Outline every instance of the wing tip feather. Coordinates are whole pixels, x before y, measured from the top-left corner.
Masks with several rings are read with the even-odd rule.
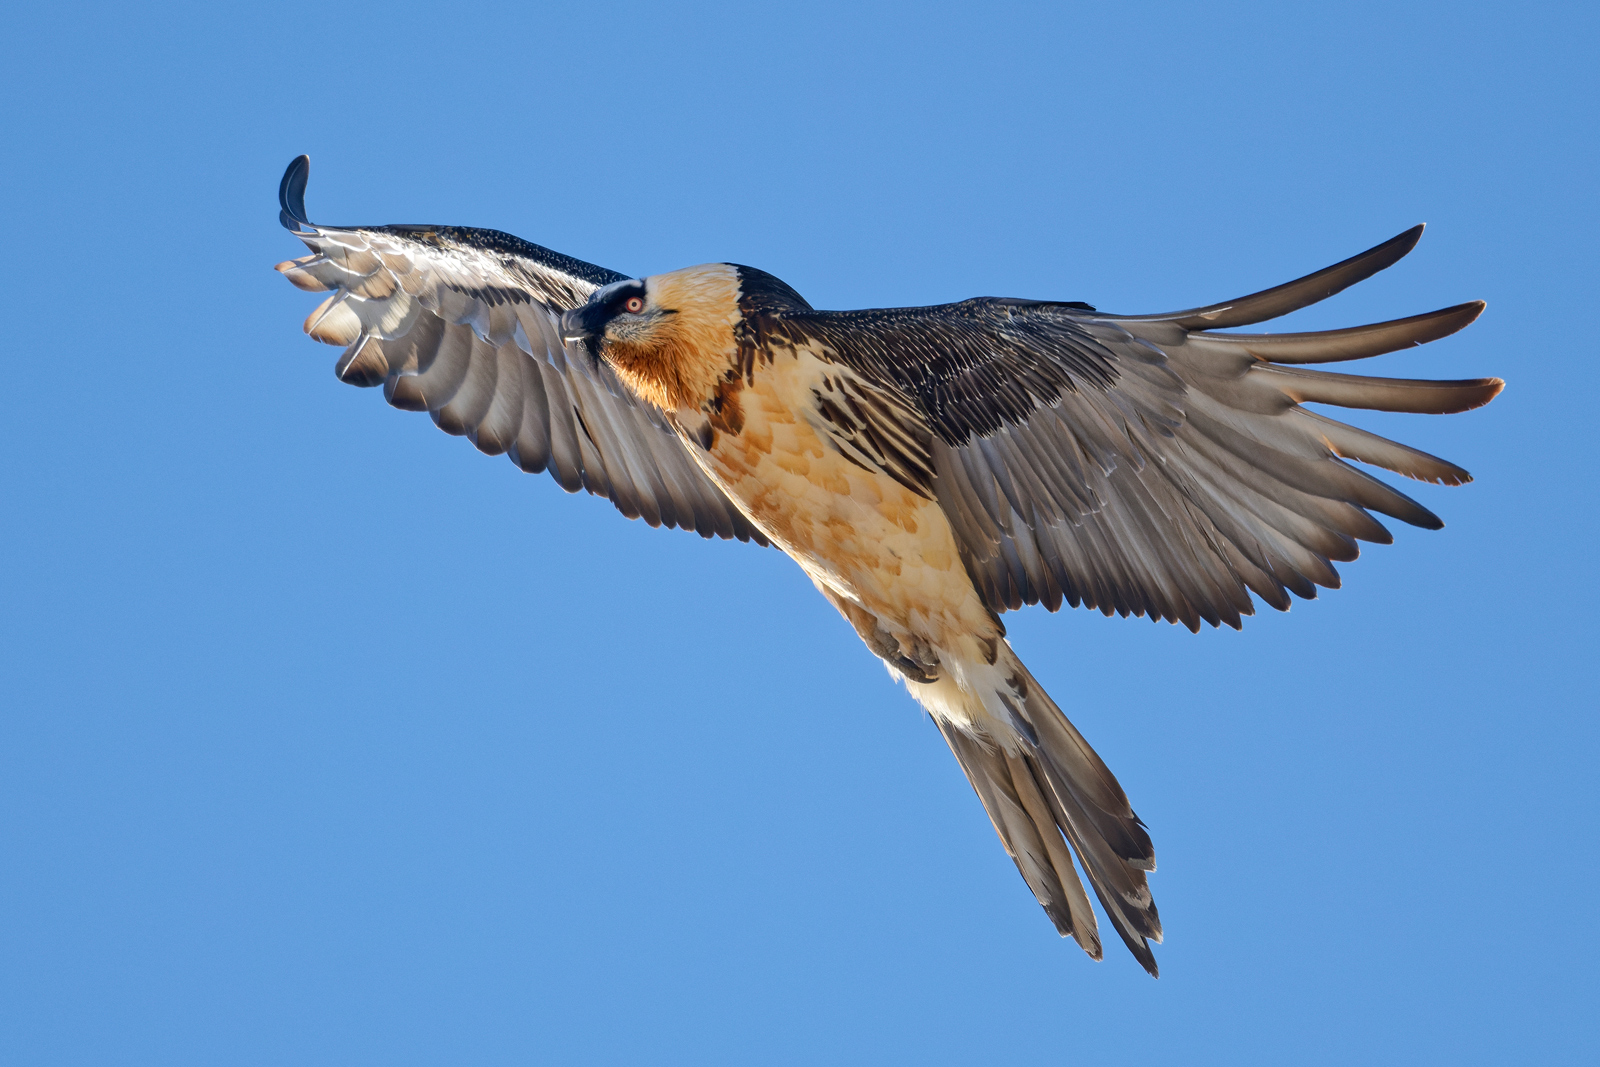
[[[1108,315],[1104,318],[1136,321],[1165,321],[1190,330],[1226,329],[1276,318],[1327,298],[1393,265],[1415,248],[1427,224],[1417,224],[1392,238],[1339,262],[1278,286],[1212,305],[1153,315],[1126,316]]]
[[[279,191],[280,221],[288,230],[295,231],[302,227],[313,228],[307,216],[304,199],[309,173],[309,155],[303,154],[292,159],[281,178]]]

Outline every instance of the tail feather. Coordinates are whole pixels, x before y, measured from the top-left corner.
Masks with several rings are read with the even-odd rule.
[[[1062,937],[1073,937],[1093,960],[1103,959],[1103,951],[1093,910],[1052,816],[1048,790],[1038,782],[1030,769],[1000,749],[936,717],[935,721],[986,810],[1006,851]]]
[[[1038,739],[1037,746],[1046,766],[1080,802],[1085,817],[1118,857],[1131,866],[1147,871],[1155,869],[1153,844],[1146,829],[1135,814],[1119,782],[1088,743],[1033,678],[1013,652],[1014,686],[1021,690],[1023,710]]]
[[[1070,793],[1060,775],[1050,774],[1058,804],[1054,810],[1060,830],[1072,845],[1106,914],[1131,953],[1154,978],[1160,974],[1148,941],[1161,942],[1163,934],[1158,912],[1149,889],[1144,869],[1130,865],[1117,856],[1106,840],[1096,835],[1092,827],[1085,827],[1080,807],[1076,812],[1064,793]]]
[[[1006,850],[1062,936],[1073,936],[1092,958],[1101,959],[1102,951],[1096,922],[1071,857],[1073,852],[1109,919],[1132,954],[1153,977],[1159,973],[1149,942],[1163,939],[1160,921],[1145,875],[1156,868],[1152,843],[1116,778],[1009,648],[1002,643],[1000,653],[1007,677],[1005,691],[994,694],[1019,727],[1003,740],[978,735],[972,727],[933,717],[984,806]]]

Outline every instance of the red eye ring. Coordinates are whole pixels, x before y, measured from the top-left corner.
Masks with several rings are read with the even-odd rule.
[[[643,299],[637,296],[629,298],[623,306],[628,313],[637,314],[643,311],[645,305]]]

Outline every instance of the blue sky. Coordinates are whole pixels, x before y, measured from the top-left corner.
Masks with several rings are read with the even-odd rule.
[[[0,1060],[31,1064],[970,1063],[1592,1063],[1597,1039],[1595,497],[1588,391],[1596,362],[1596,15],[1580,4],[725,6],[279,5],[38,5],[10,13],[0,119],[12,237],[4,259],[6,415],[0,429]],[[633,275],[721,259],[767,268],[824,308],[918,304],[989,294],[1074,299],[1133,314],[1223,300],[1320,268],[1423,221],[1431,227],[1408,260],[1283,327],[1336,328],[1486,298],[1488,313],[1460,336],[1371,363],[1371,374],[1508,379],[1494,406],[1458,417],[1356,415],[1352,420],[1464,464],[1479,480],[1465,489],[1405,486],[1449,525],[1368,548],[1337,591],[1224,633],[1036,610],[1007,617],[1015,646],[1121,777],[1158,846],[1163,979],[1153,983],[1116,947],[1097,965],[1050,931],[934,729],[790,562],[775,552],[645,528],[334,381],[335,352],[299,333],[312,301],[269,270],[300,247],[276,226],[277,177],[297,153],[311,153],[313,219],[489,225]]]

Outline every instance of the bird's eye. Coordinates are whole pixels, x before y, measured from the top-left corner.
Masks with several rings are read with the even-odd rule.
[[[624,305],[624,309],[629,313],[634,314],[638,314],[644,310],[644,302],[642,297],[634,296],[627,299]]]

